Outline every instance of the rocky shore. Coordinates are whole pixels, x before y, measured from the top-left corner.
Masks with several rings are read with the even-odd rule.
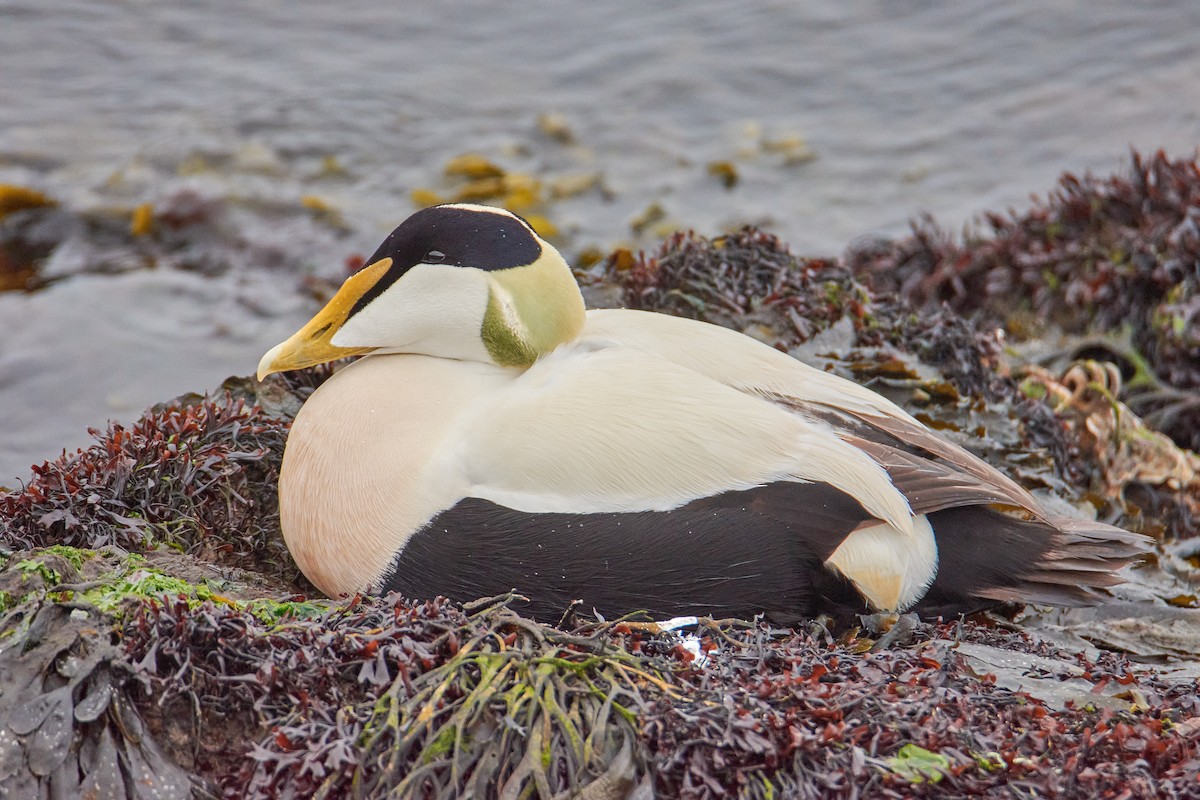
[[[699,318],[744,331],[811,363],[868,384],[1014,477],[1063,512],[1091,515],[1156,538],[1156,553],[1100,608],[1061,610],[1009,607],[961,620],[901,624],[892,629],[776,629],[754,621],[700,621],[685,639],[644,619],[598,620],[579,607],[556,629],[522,618],[520,596],[489,598],[463,609],[433,598],[323,599],[298,574],[279,535],[275,485],[290,417],[329,372],[321,368],[259,384],[244,378],[155,406],[134,423],[95,431],[92,446],[36,467],[29,483],[0,495],[0,797],[363,797],[556,796],[577,789],[582,797],[1124,797],[1200,797],[1200,351],[1200,164],[1159,154],[1133,157],[1125,175],[1071,177],[1027,211],[991,214],[957,236],[924,218],[902,239],[856,243],[838,258],[802,258],[765,230],[746,228],[715,238],[676,232],[652,255],[617,249],[578,270],[591,305],[622,305]],[[0,189],[0,288],[36,288],[68,211],[33,191]],[[104,228],[125,250],[185,260],[199,252],[187,231],[212,239],[203,208],[159,238],[145,239],[150,211],[132,209],[128,220]]]

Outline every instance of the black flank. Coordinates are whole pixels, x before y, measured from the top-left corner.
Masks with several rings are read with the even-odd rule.
[[[544,621],[555,622],[574,599],[610,618],[642,609],[657,618],[685,615],[749,618],[761,613],[780,625],[826,613],[844,620],[870,609],[849,582],[822,566],[844,537],[871,518],[853,498],[827,485],[780,482],[744,491],[723,493],[668,512],[581,514],[518,512],[480,499],[467,499],[439,515],[411,538],[377,588],[420,599],[444,595],[459,603],[516,589],[531,601],[519,610]],[[1144,550],[1143,538],[1097,522],[1056,519],[1052,523],[1015,518],[981,504],[929,512],[939,552],[939,568],[934,584],[913,610],[925,617],[952,617],[1010,601],[1088,606],[1103,599],[1104,588],[1120,581],[1115,571]]]
[[[379,588],[418,598],[444,595],[461,602],[516,589],[532,601],[519,611],[554,623],[576,598],[608,618],[643,609],[657,618],[685,615],[750,618],[763,612],[780,624],[828,611],[849,614],[868,611],[850,583],[821,566],[834,546],[867,515],[851,497],[822,484],[790,484],[786,486],[805,507],[802,515],[786,522],[757,510],[765,496],[781,492],[776,485],[704,499],[668,512],[582,514],[517,512],[481,499],[466,499],[440,515],[410,539]]]

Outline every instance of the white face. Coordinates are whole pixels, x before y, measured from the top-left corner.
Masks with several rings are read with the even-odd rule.
[[[476,268],[422,263],[414,266],[385,291],[351,316],[333,336],[331,343],[339,347],[375,347],[385,351],[422,354],[438,357],[482,361],[489,360],[480,332],[488,301],[488,282],[486,273]]]

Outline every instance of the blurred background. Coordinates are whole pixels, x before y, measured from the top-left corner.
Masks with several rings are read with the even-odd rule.
[[[926,212],[955,230],[983,211],[1022,207],[1031,193],[1047,193],[1063,171],[1108,173],[1125,168],[1130,148],[1189,157],[1200,142],[1200,4],[1193,2],[933,3],[633,3],[489,2],[413,3],[157,0],[0,0],[0,311],[0,485],[16,486],[34,463],[88,442],[86,427],[136,418],[147,405],[253,372],[260,354],[308,319],[329,283],[339,281],[398,222],[420,204],[463,197],[505,204],[531,217],[581,267],[616,247],[653,248],[666,232],[683,226],[710,235],[750,222],[776,231],[801,255],[836,255],[861,237],[903,235],[910,219]]]

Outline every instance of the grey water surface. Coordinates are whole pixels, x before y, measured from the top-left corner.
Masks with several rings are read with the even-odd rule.
[[[1190,157],[1200,140],[1200,2],[1170,2],[712,2],[628,3],[458,0],[442,3],[149,0],[0,0],[0,182],[38,188],[74,211],[125,210],[191,193],[227,208],[221,233],[235,242],[216,271],[198,272],[166,266],[87,276],[72,267],[97,255],[86,247],[60,247],[47,269],[63,278],[36,293],[0,293],[0,486],[28,477],[30,464],[87,441],[85,427],[135,418],[147,404],[252,371],[261,353],[304,321],[315,305],[299,278],[342,275],[347,255],[369,253],[388,230],[412,210],[411,189],[438,186],[446,160],[469,151],[542,178],[599,173],[604,188],[561,200],[549,210],[569,255],[589,246],[651,245],[654,232],[636,237],[629,223],[654,202],[662,206],[667,222],[711,234],[745,221],[767,225],[803,254],[836,254],[858,236],[903,234],[908,220],[926,210],[954,229],[984,210],[1024,205],[1030,193],[1046,193],[1063,170],[1109,173],[1127,163],[1129,147]],[[560,114],[574,138],[562,143],[539,131],[538,116]],[[731,161],[741,180],[729,190],[705,170],[710,161]],[[816,158],[790,158],[771,144],[801,138]],[[301,209],[308,194],[335,210],[337,224]]]

